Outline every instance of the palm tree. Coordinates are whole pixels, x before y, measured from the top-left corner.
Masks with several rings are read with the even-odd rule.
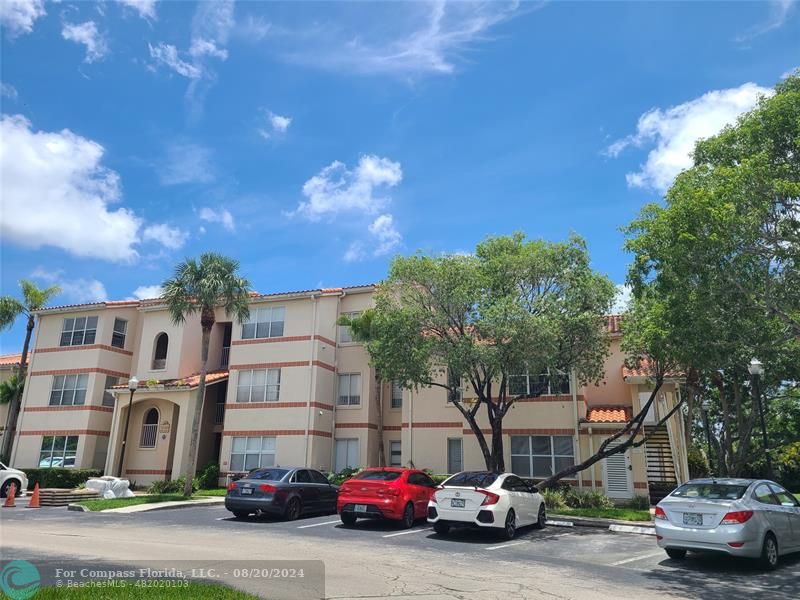
[[[60,293],[61,289],[57,286],[51,286],[43,289],[38,287],[35,283],[24,279],[19,282],[23,296],[22,301],[10,296],[0,296],[0,331],[10,328],[19,316],[23,315],[27,317],[26,333],[20,361],[17,372],[17,381],[24,382],[26,374],[28,351],[35,323],[35,311],[44,308],[53,297]],[[0,456],[9,459],[17,424],[21,401],[22,386],[20,384],[11,398],[7,420],[0,450]]]
[[[189,315],[199,313],[202,331],[201,356],[201,369],[194,408],[184,495],[188,497],[192,494],[192,483],[197,457],[200,423],[204,398],[210,336],[215,320],[215,308],[224,307],[227,316],[234,316],[239,323],[249,318],[249,300],[250,282],[238,275],[239,262],[216,253],[203,253],[198,263],[195,259],[187,259],[176,267],[174,276],[163,283],[163,295],[173,323],[177,325],[183,324]]]
[[[19,383],[17,374],[15,373],[10,376],[7,380],[0,382],[0,405],[7,404],[11,402],[11,401],[17,393],[21,393],[25,383]]]

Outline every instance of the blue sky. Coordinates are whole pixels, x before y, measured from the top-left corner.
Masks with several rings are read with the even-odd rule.
[[[795,2],[675,3],[237,2],[196,3],[146,0],[44,3],[38,0],[17,0],[0,3],[2,34],[2,210],[0,214],[2,293],[14,293],[20,277],[63,286],[58,303],[149,297],[181,258],[212,249],[237,258],[257,291],[269,292],[380,281],[395,253],[470,251],[484,236],[523,230],[529,235],[558,241],[573,231],[587,238],[594,266],[622,284],[627,262],[619,229],[647,202],[659,200],[675,174],[686,166],[693,141],[718,131],[800,64],[800,17]],[[24,334],[21,322],[2,337],[0,352],[16,352]]]

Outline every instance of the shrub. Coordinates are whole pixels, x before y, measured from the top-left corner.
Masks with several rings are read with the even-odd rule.
[[[556,510],[565,508],[566,504],[563,492],[557,489],[545,489],[540,492],[544,499],[546,507],[550,510]]]
[[[155,481],[148,487],[147,492],[151,494],[163,494],[182,493],[186,481],[185,476],[180,476],[179,478],[172,480],[167,480]],[[198,479],[193,477],[193,483],[192,487],[194,492],[198,490]]]
[[[346,468],[336,473],[329,473],[328,478],[331,483],[335,485],[340,485],[346,480],[350,478],[361,470],[357,468]]]
[[[631,501],[628,504],[629,507],[636,510],[650,510],[650,501],[649,496],[641,495],[635,495]]]
[[[435,483],[440,484],[450,477],[450,475],[446,474],[430,474],[431,479],[435,482]]]
[[[589,491],[581,492],[571,489],[565,495],[565,501],[568,507],[573,508],[597,508],[601,509],[614,507],[614,503],[606,495],[599,491]]]
[[[38,482],[41,488],[62,488],[73,489],[85,483],[88,479],[93,478],[100,477],[104,474],[102,469],[83,469],[61,468],[33,468],[24,470],[28,479],[28,489],[31,490]]]
[[[705,454],[699,447],[693,445],[689,447],[687,454],[687,458],[690,478],[699,478],[709,476],[710,470],[708,460]]]
[[[195,480],[197,483],[198,489],[211,489],[219,487],[219,465],[215,462],[208,462],[197,474]]]

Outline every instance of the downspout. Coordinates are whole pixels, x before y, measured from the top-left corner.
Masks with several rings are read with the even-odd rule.
[[[409,465],[411,468],[415,468],[414,464],[413,455],[413,403],[414,393],[412,389],[409,392],[409,458]]]
[[[309,462],[310,432],[311,424],[311,406],[315,388],[314,383],[315,378],[314,366],[316,355],[316,344],[315,335],[317,331],[317,294],[311,294],[312,306],[312,328],[310,338],[309,369],[309,376],[307,406],[307,421],[305,429],[305,441],[304,466],[308,467],[311,466]]]
[[[334,349],[334,374],[332,406],[331,439],[332,440],[330,452],[331,460],[330,459],[331,473],[335,468],[335,463],[336,441],[335,434],[336,416],[338,389],[338,324],[335,324],[334,337],[335,342]],[[339,320],[341,300],[347,293],[343,290],[337,298],[336,311],[336,321]]]
[[[594,456],[593,431],[590,426],[588,429],[589,443],[589,450],[590,456]],[[593,492],[596,488],[596,476],[595,469],[596,463],[591,465],[591,485]]]
[[[574,419],[574,432],[575,463],[580,465],[581,461],[581,451],[580,444],[579,423],[577,397],[577,380],[575,374],[575,369],[570,369],[570,384],[572,399]],[[578,488],[581,492],[583,488],[581,475],[578,473],[577,478]]]

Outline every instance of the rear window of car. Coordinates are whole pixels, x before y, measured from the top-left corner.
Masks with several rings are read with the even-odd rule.
[[[369,471],[365,471],[355,476],[354,479],[361,480],[386,481],[393,481],[399,478],[402,474],[402,472],[394,471],[388,471],[373,470]]]
[[[483,488],[491,485],[497,478],[497,474],[490,472],[465,472],[454,475],[443,483],[442,486],[450,486],[473,487]]]
[[[705,499],[712,500],[738,500],[743,496],[748,486],[744,485],[737,485],[714,483],[688,483],[681,486],[671,494],[672,497]]]
[[[253,471],[247,475],[247,479],[259,479],[273,481],[279,481],[283,479],[289,471],[285,469],[260,469]]]

